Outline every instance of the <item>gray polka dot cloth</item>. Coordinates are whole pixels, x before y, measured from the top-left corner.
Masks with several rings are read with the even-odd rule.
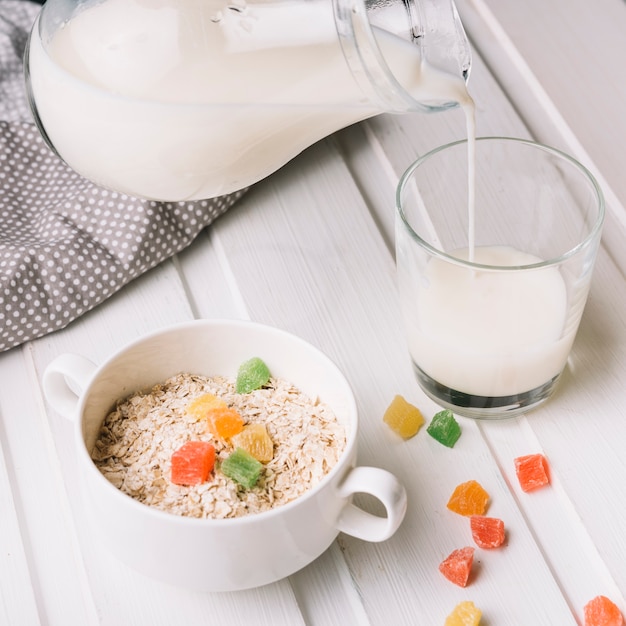
[[[244,192],[205,201],[162,203],[134,198],[98,187],[75,173],[48,149],[32,122],[24,94],[22,56],[29,29],[40,7],[26,0],[0,0],[0,351],[5,351],[22,343],[63,327],[110,296],[131,280],[190,244],[200,231],[228,209]]]

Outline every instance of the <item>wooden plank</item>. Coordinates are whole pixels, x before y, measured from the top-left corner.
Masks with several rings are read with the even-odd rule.
[[[290,577],[289,581],[298,601],[305,623],[310,625],[331,626],[338,624],[349,626],[369,626],[371,622],[363,605],[363,600],[353,579],[343,555],[340,537],[330,548],[311,565]]]
[[[219,235],[220,227],[218,222],[206,229],[199,236],[196,242],[176,257],[179,273],[186,288],[187,297],[192,306],[196,318],[225,318],[248,319],[248,313],[229,268],[227,255]],[[235,206],[231,211],[237,211],[239,207]]]
[[[5,412],[2,408],[2,399],[0,395],[0,624],[40,624],[35,596],[30,576],[29,568],[19,523],[21,515],[16,505],[13,486],[15,466],[11,461],[11,451],[4,424]]]
[[[41,410],[40,399],[37,393],[33,367],[29,360],[29,347],[8,352],[0,360],[0,375],[4,382],[0,389],[0,404],[2,411],[2,437],[10,467],[9,471],[23,544],[25,562],[8,588],[2,585],[3,595],[5,588],[14,593],[12,610],[20,612],[26,619],[2,622],[9,624],[65,623],[94,624],[94,614],[89,592],[86,588],[79,547],[75,540],[65,489],[52,442],[52,436]],[[11,528],[2,524],[2,534]]]
[[[555,0],[548,4],[535,0],[521,4],[510,0],[460,0],[457,4],[477,49],[487,48],[492,70],[509,93],[515,94],[514,101],[524,103],[529,96],[542,98],[532,121],[538,128],[556,125],[562,133],[566,128],[586,151],[602,172],[622,202],[626,203],[626,182],[623,177],[621,160],[614,157],[626,141],[626,121],[623,114],[626,104],[626,86],[623,60],[626,55],[626,5],[620,0],[598,0],[591,3],[580,0]],[[510,70],[511,60],[516,67],[515,71]]]
[[[617,0],[601,0],[601,6],[577,0],[573,3],[560,0],[547,8],[541,3],[523,7],[510,1],[500,3],[487,0],[458,0],[457,4],[463,20],[477,50],[489,60],[489,70],[510,100],[536,140],[559,148],[571,154],[592,171],[600,183],[607,201],[608,213],[603,239],[609,249],[619,251],[626,232],[626,186],[615,151],[626,141],[626,125],[622,114],[626,100],[624,81],[613,78],[623,75],[622,55],[614,53],[626,46],[622,34],[626,25],[626,4]],[[625,261],[618,252],[614,258],[626,272]],[[596,41],[598,45],[586,46],[585,41]],[[540,13],[541,20],[534,19]]]
[[[550,539],[549,527],[562,527],[547,510],[533,518],[539,539],[554,562],[566,562],[574,544],[588,553],[596,575],[577,568],[560,567],[562,584],[572,603],[579,608],[594,595],[604,592],[625,608],[626,570],[626,544],[613,520],[621,520],[621,503],[625,497],[623,481],[614,481],[615,472],[620,472],[626,433],[621,414],[625,399],[623,385],[626,350],[624,279],[626,271],[623,243],[626,232],[626,186],[620,160],[615,158],[616,150],[625,143],[626,129],[623,112],[626,101],[623,60],[626,44],[623,35],[626,24],[626,4],[613,0],[601,0],[593,5],[581,1],[520,4],[511,1],[459,0],[458,6],[475,44],[490,60],[490,68],[538,139],[565,149],[587,165],[598,177],[608,202],[602,245],[589,301],[559,394],[544,409],[528,418],[539,444],[546,450],[555,469],[561,495],[568,494],[572,532],[580,533],[578,539],[563,532]],[[493,450],[509,455],[512,450],[498,439]],[[582,528],[575,523],[580,516]]]
[[[511,460],[522,450],[544,449],[551,461],[557,485],[548,504],[541,506],[531,499],[518,497],[518,504],[541,548],[554,565],[559,582],[572,612],[581,619],[583,605],[596,594],[605,593],[624,606],[622,590],[626,588],[623,542],[617,528],[606,529],[603,516],[596,515],[597,510],[607,510],[609,519],[621,519],[619,509],[625,495],[622,482],[598,481],[600,476],[611,476],[621,465],[621,452],[626,444],[626,434],[620,414],[624,399],[623,387],[625,354],[624,322],[620,313],[626,305],[624,296],[623,209],[612,190],[604,185],[605,192],[611,200],[602,248],[587,311],[558,396],[544,407],[507,425],[480,424],[481,432],[515,495],[515,482],[511,474]],[[489,59],[490,69],[497,65],[497,81],[490,75],[480,55],[475,54],[470,89],[479,104],[479,134],[503,134],[521,136],[539,133],[538,139],[567,150],[584,160],[587,153],[564,122],[548,125],[559,120],[558,111],[549,109],[547,118],[543,113],[548,106],[540,91],[527,88],[533,78],[526,75],[522,84],[511,84],[510,76],[515,75],[515,47],[505,47],[500,40],[490,40],[482,16],[473,16],[468,29]],[[399,175],[410,158],[410,146],[420,154],[432,143],[430,132],[446,137],[436,126],[449,125],[448,135],[462,131],[448,113],[439,114],[434,124],[416,117],[409,126],[406,120],[385,116],[340,133],[343,151],[360,186],[368,192],[368,205],[389,238],[393,238],[393,220],[374,172],[386,172],[385,194],[390,194]],[[580,421],[588,410],[593,414],[593,426],[585,426],[594,436],[582,437]],[[522,24],[517,27],[535,46],[534,29]],[[584,555],[585,566],[575,562],[573,546],[577,546]],[[527,8],[516,6],[516,16],[520,21]],[[575,40],[574,34],[563,31],[560,37]],[[468,15],[466,5],[478,2],[459,2]],[[573,450],[579,462],[572,462]],[[544,5],[536,11],[547,13]]]
[[[236,210],[220,219],[220,237],[229,253],[229,265],[252,318],[288,328],[322,348],[342,367],[355,390],[361,413],[360,462],[387,468],[401,476],[409,489],[410,503],[407,519],[396,536],[379,546],[342,536],[339,542],[371,624],[400,623],[409,615],[419,615],[424,623],[441,623],[459,598],[459,591],[440,576],[436,567],[449,551],[471,540],[463,522],[444,508],[454,485],[470,478],[482,479],[491,491],[496,511],[506,519],[514,539],[501,554],[485,557],[478,583],[470,590],[494,623],[576,623],[568,607],[475,422],[463,421],[463,444],[449,452],[423,433],[410,442],[399,442],[382,422],[382,412],[395,393],[402,393],[422,407],[430,418],[436,408],[417,388],[410,367],[397,307],[392,256],[356,187],[348,188],[342,159],[331,150],[333,139],[314,147],[256,189]],[[533,575],[520,579],[516,572],[521,562]],[[523,601],[534,596],[535,603]]]

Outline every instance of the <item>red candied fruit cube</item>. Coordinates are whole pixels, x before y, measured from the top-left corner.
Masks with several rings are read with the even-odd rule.
[[[605,596],[599,595],[587,603],[584,608],[584,626],[622,626],[624,622],[622,614],[617,606],[609,599]]]
[[[532,454],[519,457],[514,459],[517,477],[521,488],[525,492],[529,492],[540,488],[550,483],[549,474],[549,467],[546,458],[541,454]]]
[[[480,548],[491,549],[501,546],[505,538],[505,530],[503,521],[501,519],[479,515],[472,515],[470,518],[470,525],[473,539]]]
[[[451,582],[461,587],[467,586],[473,562],[474,547],[465,547],[453,551],[439,566],[439,571]]]
[[[215,464],[215,448],[211,443],[202,441],[189,441],[173,453],[171,459],[171,480],[174,484],[190,486],[200,484],[206,481]]]

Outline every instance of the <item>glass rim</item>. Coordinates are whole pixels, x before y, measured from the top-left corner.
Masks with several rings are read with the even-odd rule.
[[[431,245],[418,234],[409,223],[403,208],[403,193],[413,173],[427,160],[441,152],[459,145],[468,143],[468,139],[459,140],[438,146],[415,160],[405,171],[401,176],[397,185],[395,200],[397,214],[411,238],[432,255],[459,266],[486,271],[511,272],[540,269],[561,264],[585,249],[595,240],[602,228],[606,214],[605,198],[599,183],[591,171],[574,157],[561,150],[533,140],[515,137],[495,136],[476,137],[476,142],[495,141],[523,144],[554,155],[574,166],[590,183],[596,197],[598,209],[595,221],[586,236],[575,246],[558,256],[534,263],[508,266],[484,264],[455,257],[438,248]]]

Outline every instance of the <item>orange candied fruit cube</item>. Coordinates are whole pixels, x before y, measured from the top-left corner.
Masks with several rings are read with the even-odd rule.
[[[210,442],[198,441],[188,441],[171,455],[171,480],[174,484],[190,486],[200,484],[206,481],[215,464],[215,448]]]
[[[240,414],[234,408],[227,407],[217,407],[211,410],[207,415],[207,429],[214,435],[223,439],[229,439],[243,430],[244,426],[244,421]]]
[[[464,516],[479,515],[484,515],[486,511],[490,496],[486,490],[475,480],[471,480],[460,484],[455,488],[447,504],[447,508],[454,512]]]
[[[531,454],[524,456],[518,457],[514,459],[516,473],[521,489],[525,492],[529,492],[540,488],[550,483],[548,462],[542,454]]]
[[[585,605],[584,610],[584,626],[622,626],[624,622],[623,616],[620,610],[611,600],[604,596],[600,595],[594,598]]]

